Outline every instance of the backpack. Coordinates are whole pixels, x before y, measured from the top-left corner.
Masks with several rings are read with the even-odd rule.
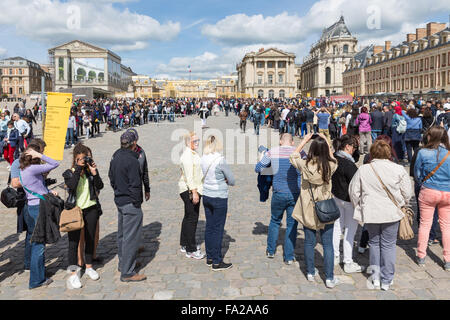
[[[398,124],[396,128],[396,130],[399,134],[406,133],[407,123],[404,117],[403,116],[399,116],[399,120]]]
[[[289,123],[293,123],[293,122],[295,118],[295,113],[293,112],[289,112],[286,117],[286,119],[288,122]]]
[[[357,117],[352,116],[350,122],[350,127],[358,127],[357,122],[356,124]]]

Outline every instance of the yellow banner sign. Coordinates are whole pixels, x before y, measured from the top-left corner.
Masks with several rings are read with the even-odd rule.
[[[353,97],[355,97],[355,93],[354,92],[350,92],[350,95]]]
[[[63,160],[64,148],[70,112],[72,104],[72,93],[48,93],[47,95],[47,105],[45,121],[44,141],[46,142],[45,155],[55,160],[59,161]]]

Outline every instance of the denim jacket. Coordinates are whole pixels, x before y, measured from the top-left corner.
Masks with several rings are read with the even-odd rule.
[[[438,150],[432,149],[421,149],[418,154],[414,169],[414,173],[415,179],[418,184],[422,184],[422,182],[429,173],[433,171],[446,155],[448,151],[441,145]],[[436,172],[433,176],[424,183],[423,182],[423,187],[441,191],[450,192],[450,157],[448,157],[445,162]]]

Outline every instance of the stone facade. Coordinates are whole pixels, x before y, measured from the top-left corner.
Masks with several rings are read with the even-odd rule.
[[[343,85],[342,74],[345,69],[345,65],[348,64],[356,52],[357,39],[353,37],[345,24],[344,18],[341,16],[340,20],[328,28],[324,30],[320,40],[312,46],[309,56],[305,58],[301,68],[302,91],[303,95],[314,97],[336,95],[342,94],[343,90]]]
[[[147,76],[142,75],[132,76],[132,82],[133,82],[130,86],[128,91],[132,93],[135,98],[161,98],[161,89],[157,86],[156,81]]]
[[[217,79],[216,92],[216,97],[219,98],[236,98],[237,96],[237,86],[238,76],[235,72],[234,74],[226,76],[222,76]]]
[[[121,64],[121,58],[114,53],[106,49],[100,48],[78,40],[70,42],[48,50],[52,67],[55,91],[66,91],[71,88],[79,88],[86,87],[93,88],[103,95],[112,96],[121,92],[126,92],[132,81],[132,76],[136,75],[130,68]]]
[[[11,98],[24,98],[32,93],[41,91],[41,77],[45,76],[45,90],[50,91],[52,87],[52,82],[51,75],[42,68],[39,64],[20,57],[16,57],[5,59],[0,61],[0,94],[6,94]]]
[[[294,97],[296,90],[295,61],[295,54],[291,53],[287,53],[274,48],[266,49],[260,49],[258,53],[252,52],[245,55],[241,63],[237,65],[238,79],[238,91],[242,97],[248,97],[255,98],[259,97],[266,98],[284,98]]]
[[[371,95],[382,94],[386,93],[391,94],[420,95],[438,91],[445,94],[450,93],[450,28],[446,28],[446,24],[440,23],[428,23],[426,28],[417,29],[415,34],[408,34],[404,42],[396,46],[391,48],[388,41],[383,51],[376,52],[368,58],[367,65],[364,69],[364,78],[361,83],[365,88],[365,95]]]
[[[365,96],[364,76],[365,78],[364,69],[367,63],[367,59],[371,56],[378,47],[371,45],[364,48],[358,52],[346,67],[346,69],[343,74],[343,84],[344,88],[343,91],[344,95],[353,95],[354,97],[361,96]]]

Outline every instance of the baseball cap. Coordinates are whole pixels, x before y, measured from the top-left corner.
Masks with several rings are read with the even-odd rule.
[[[134,134],[131,132],[127,131],[123,133],[120,138],[121,144],[130,144],[136,141]]]
[[[136,142],[140,139],[139,138],[137,130],[133,128],[129,128],[126,132],[130,132],[135,138],[134,142],[135,140]]]
[[[445,105],[444,103],[444,110],[450,110],[450,103],[446,103]]]

